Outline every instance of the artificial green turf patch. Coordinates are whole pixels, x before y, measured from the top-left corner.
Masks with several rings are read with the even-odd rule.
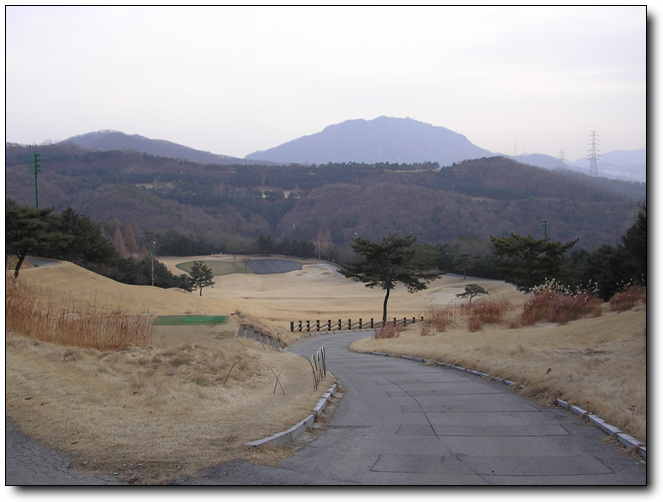
[[[152,325],[167,326],[205,325],[215,325],[224,324],[227,320],[227,316],[216,316],[194,315],[184,315],[180,316],[158,316]]]

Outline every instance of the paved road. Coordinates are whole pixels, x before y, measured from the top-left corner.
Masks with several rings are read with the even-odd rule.
[[[321,345],[325,347],[328,367],[347,389],[324,433],[277,467],[256,466],[235,462],[208,469],[199,477],[178,480],[182,484],[298,485],[303,484],[428,485],[646,485],[646,469],[639,461],[620,454],[620,448],[602,441],[605,436],[600,430],[579,420],[563,409],[541,407],[505,386],[454,370],[397,358],[352,353],[345,349],[349,342],[366,334],[346,333],[324,335],[302,341],[290,350],[306,355],[314,353]]]
[[[122,484],[118,479],[111,476],[88,474],[83,474],[72,471],[68,467],[72,459],[66,455],[53,449],[47,447],[30,437],[24,434],[17,429],[11,419],[6,416],[5,439],[5,486],[70,486],[93,485],[109,485]]]
[[[620,454],[620,448],[602,441],[605,436],[600,430],[577,419],[571,413],[561,409],[540,407],[501,384],[484,380],[466,373],[397,358],[351,353],[346,348],[349,342],[366,334],[347,333],[324,335],[304,340],[290,350],[306,355],[312,354],[321,346],[325,346],[328,367],[347,389],[325,431],[291,457],[272,467],[233,462],[206,469],[199,476],[176,479],[174,484],[191,485],[566,485],[643,485],[647,483],[646,470],[639,461]],[[40,484],[57,485],[115,484],[119,481],[110,476],[81,475],[68,470],[69,458],[21,434],[6,418],[6,485]]]

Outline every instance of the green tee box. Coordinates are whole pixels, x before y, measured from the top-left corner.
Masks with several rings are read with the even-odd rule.
[[[158,316],[152,325],[165,326],[176,326],[199,325],[215,325],[224,324],[227,320],[227,316],[214,316],[192,315],[187,315],[183,316]]]

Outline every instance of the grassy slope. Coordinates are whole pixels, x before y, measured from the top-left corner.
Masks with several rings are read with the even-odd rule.
[[[178,314],[234,314],[227,325],[193,328],[159,327],[152,347],[111,357],[91,351],[28,343],[15,335],[7,337],[7,410],[27,432],[81,457],[98,450],[99,432],[106,427],[100,417],[116,418],[98,407],[107,407],[130,422],[141,433],[132,439],[143,447],[135,449],[126,441],[121,449],[108,448],[93,464],[108,469],[123,465],[142,480],[156,480],[154,472],[174,473],[163,462],[137,468],[139,460],[164,447],[160,438],[174,433],[181,437],[165,462],[191,473],[202,466],[245,455],[240,442],[272,433],[284,426],[301,419],[314,404],[316,396],[303,393],[299,404],[285,403],[281,399],[253,400],[250,384],[245,383],[236,397],[247,402],[230,404],[227,411],[237,415],[238,404],[247,414],[227,422],[218,449],[210,457],[181,460],[191,455],[186,445],[197,445],[199,430],[212,435],[220,408],[226,410],[216,388],[191,384],[205,375],[186,372],[204,359],[214,368],[212,351],[221,351],[230,359],[234,350],[250,355],[254,349],[239,346],[234,338],[240,320],[249,320],[290,340],[299,334],[289,332],[289,320],[379,317],[384,294],[334,274],[332,270],[309,263],[303,270],[270,276],[235,274],[217,277],[217,284],[202,297],[181,291],[120,284],[66,262],[59,266],[21,271],[21,279],[53,297],[120,305],[127,310],[155,315]],[[517,330],[487,326],[482,332],[468,333],[461,318],[447,332],[423,337],[417,324],[393,340],[366,339],[357,343],[357,350],[379,349],[453,362],[525,384],[525,392],[545,399],[560,396],[586,408],[637,437],[646,441],[646,312],[641,308],[620,314],[606,312],[602,317],[573,322],[563,327],[545,324]],[[423,315],[429,306],[453,302],[468,282],[480,282],[494,297],[507,299],[519,307],[526,298],[511,286],[497,281],[465,281],[461,278],[443,277],[421,293],[409,294],[404,290],[395,290],[390,299],[390,317]],[[157,369],[181,375],[170,399],[178,406],[162,406],[157,398],[164,383],[163,378],[139,376],[145,368],[125,364],[131,360],[149,361]],[[266,415],[263,425],[253,423],[249,433],[234,430],[261,412],[261,407],[276,407],[286,404],[282,415]],[[263,398],[274,383],[263,374],[255,391]],[[174,425],[190,412],[189,419],[201,424],[200,429]],[[98,385],[100,375],[112,396],[100,398]],[[170,267],[191,259],[164,260]],[[86,412],[98,427],[90,430]],[[65,432],[74,429],[75,444]],[[68,365],[72,358],[87,364]],[[60,406],[66,401],[73,414]],[[140,399],[132,397],[138,387]],[[56,418],[66,412],[66,421]],[[110,430],[120,430],[111,421]],[[183,367],[174,373],[167,368]]]

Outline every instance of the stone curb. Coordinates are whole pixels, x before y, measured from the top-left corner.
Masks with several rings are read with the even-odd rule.
[[[267,444],[274,446],[290,443],[312,426],[315,421],[316,415],[322,412],[324,408],[337,390],[337,384],[335,384],[327,390],[327,391],[319,401],[314,409],[314,413],[310,415],[303,420],[292,427],[284,431],[262,439],[245,443],[246,446],[252,446],[256,447]]]
[[[618,428],[606,423],[604,420],[578,406],[570,406],[565,400],[557,399],[557,404],[561,407],[581,416],[585,417],[602,431],[607,434],[613,436],[624,446],[628,448],[638,447],[637,450],[641,457],[646,460],[646,446],[640,441],[630,435],[621,432]],[[458,366],[436,361],[435,365],[446,367],[452,369],[469,373],[484,378],[510,386],[517,386],[515,382],[491,376],[490,375]],[[429,360],[417,357],[377,352],[363,352],[367,354],[391,357],[398,357],[409,360],[425,363],[429,362]],[[524,388],[521,384],[519,388]]]
[[[368,332],[375,331],[372,329],[350,329],[352,330],[345,329],[340,330],[336,330],[320,332],[305,332],[301,335],[297,337],[287,344],[289,346],[303,339],[309,338],[313,336],[323,336],[329,334],[334,334],[348,332],[348,333],[361,332],[365,331]]]
[[[583,416],[605,433],[616,438],[620,443],[627,448],[637,447],[637,450],[641,457],[646,460],[646,446],[643,446],[643,443],[632,436],[623,432],[618,428],[605,422],[603,419],[577,406],[570,406],[569,403],[558,398],[556,401],[559,406],[565,409],[569,410],[578,415]]]

